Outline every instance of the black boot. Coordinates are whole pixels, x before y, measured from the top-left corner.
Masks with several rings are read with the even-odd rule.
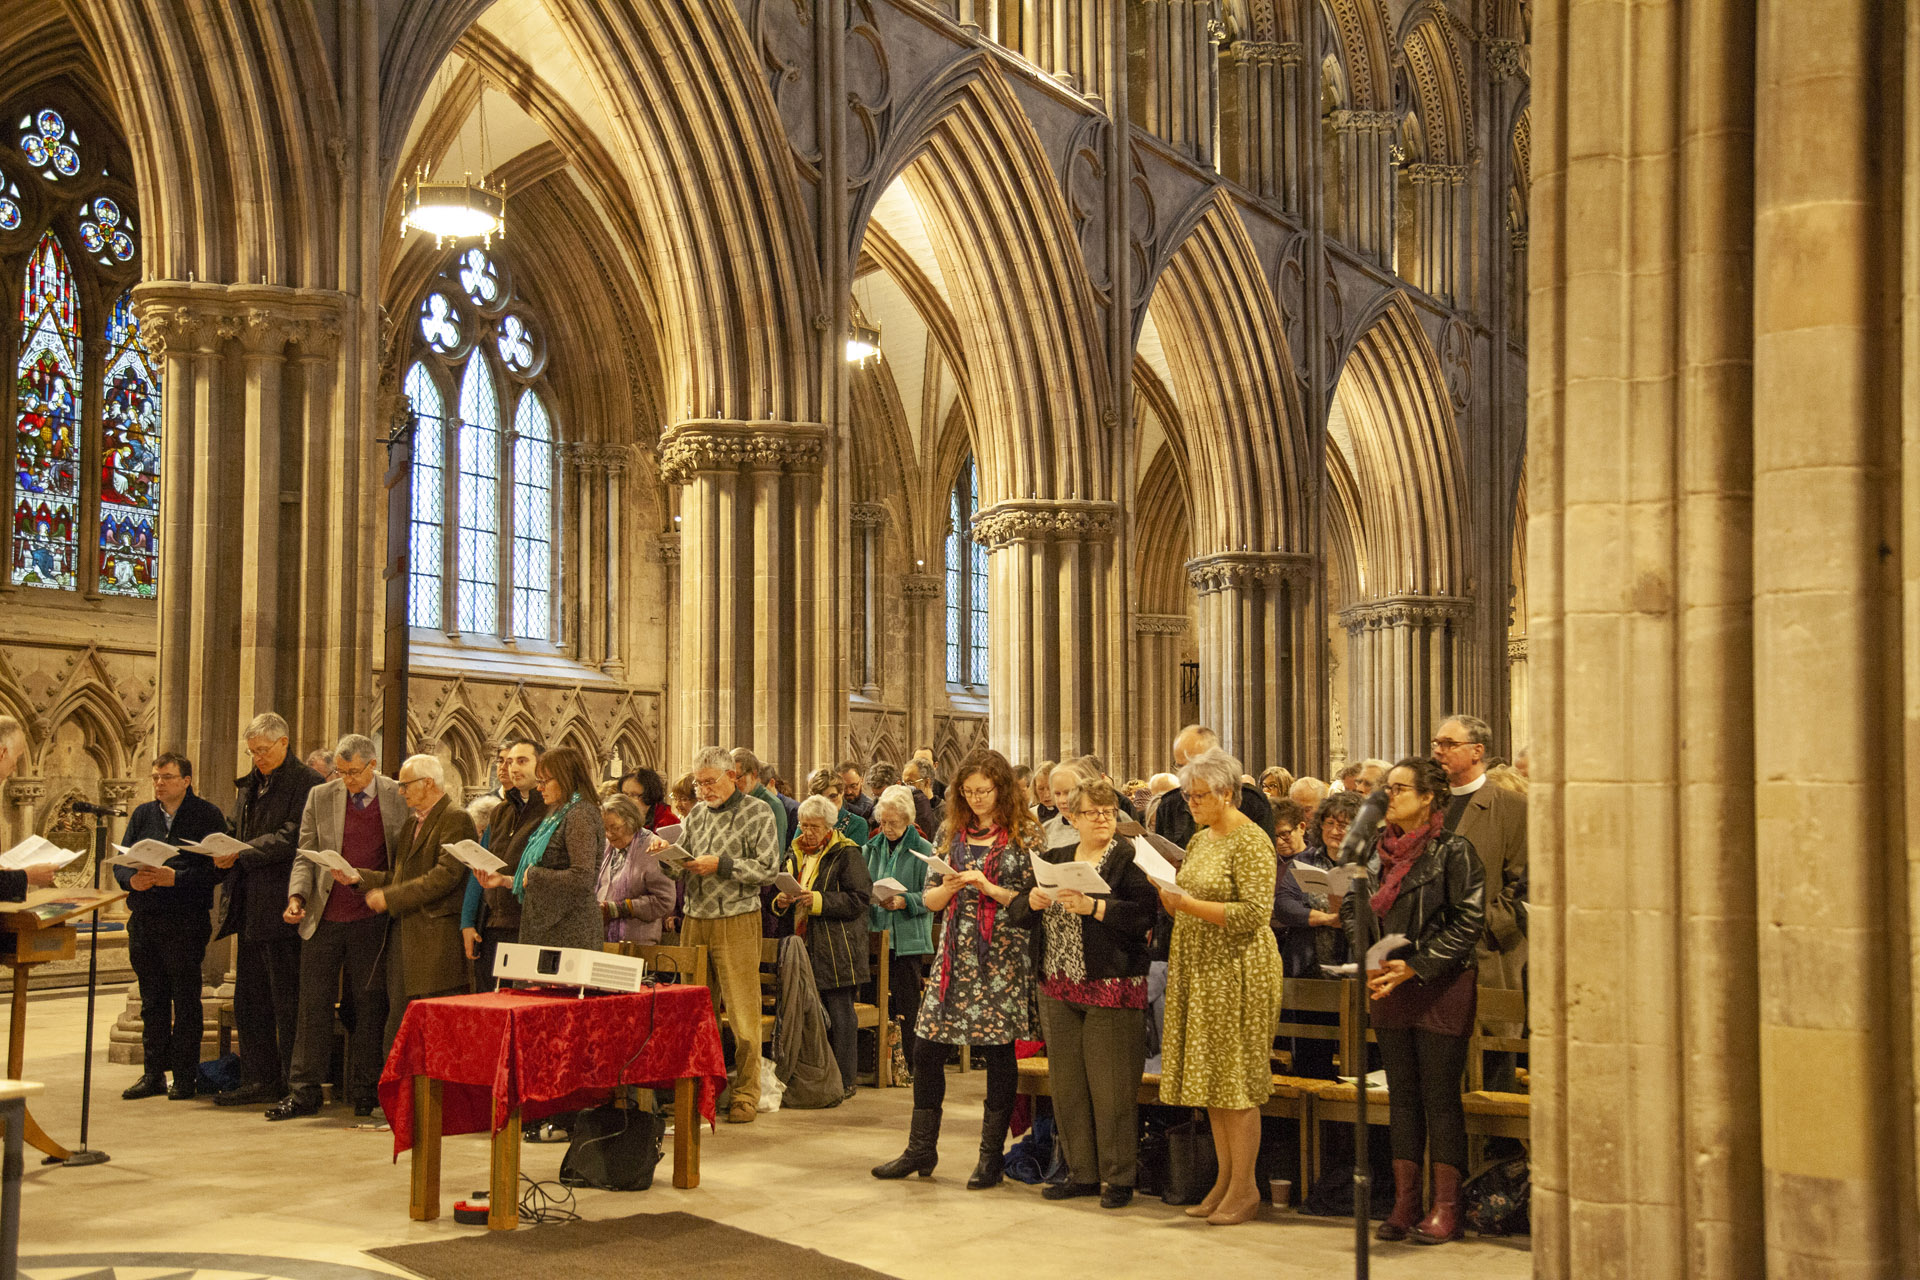
[[[937,1164],[937,1141],[941,1124],[942,1112],[940,1108],[914,1109],[912,1113],[909,1142],[903,1154],[893,1161],[874,1167],[871,1171],[873,1177],[880,1179],[903,1179],[915,1173],[924,1178],[930,1177]]]
[[[998,1185],[1002,1180],[1004,1165],[1004,1150],[1011,1114],[1010,1110],[988,1110],[983,1113],[982,1132],[979,1163],[966,1184],[969,1190],[987,1189]]]

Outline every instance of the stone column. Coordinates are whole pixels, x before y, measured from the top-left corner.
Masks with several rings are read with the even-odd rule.
[[[626,514],[624,496],[624,479],[632,454],[627,446],[611,445],[604,448],[606,524],[605,553],[606,563],[604,617],[600,622],[603,639],[601,669],[616,679],[624,679],[625,673],[621,641],[622,577],[625,572],[623,552],[626,536]]]
[[[35,812],[46,796],[44,780],[15,777],[6,784],[7,800],[14,810],[9,846],[24,840],[35,832]]]
[[[1241,39],[1226,47],[1222,54],[1220,106],[1221,171],[1295,218],[1301,216],[1301,137],[1295,108],[1303,59],[1302,47],[1297,43]]]
[[[1319,661],[1303,639],[1312,601],[1312,560],[1292,553],[1242,553],[1213,554],[1187,562],[1188,574],[1200,603],[1201,719],[1220,734],[1223,745],[1253,773],[1274,763],[1296,768],[1305,757],[1307,702],[1317,688]]]
[[[746,745],[791,773],[801,768],[801,746],[818,753],[824,688],[844,697],[827,671],[836,670],[843,640],[834,622],[832,583],[817,581],[834,561],[819,545],[826,523],[820,481],[827,435],[818,424],[703,420],[678,425],[663,436],[660,447],[661,474],[668,483],[685,486],[681,504],[682,596],[680,626],[682,728],[687,745]]]
[[[942,619],[938,617],[943,588],[943,577],[933,574],[907,574],[901,578],[901,591],[907,605],[909,630],[908,667],[901,692],[906,708],[908,745],[932,740],[932,707],[939,705],[944,689],[944,651]],[[990,577],[990,591],[996,585]]]
[[[1329,212],[1328,234],[1379,266],[1391,271],[1394,245],[1394,179],[1392,159],[1398,120],[1392,112],[1337,110],[1327,118],[1333,137],[1331,164],[1338,185],[1327,192],[1334,207]]]
[[[1128,6],[1130,41],[1136,69],[1131,100],[1135,121],[1197,163],[1210,168],[1213,163],[1218,106],[1218,45],[1226,33],[1213,0],[1140,0]]]
[[[1131,695],[1136,706],[1133,772],[1139,775],[1162,768],[1169,762],[1171,741],[1182,725],[1180,718],[1180,641],[1191,625],[1188,615],[1139,614],[1135,620],[1138,661]]]
[[[682,611],[680,533],[674,532],[656,535],[655,546],[662,564],[666,598],[664,615],[667,656],[665,667],[665,685],[667,689],[680,689],[683,666],[681,618]],[[698,745],[690,742],[684,732],[680,710],[671,698],[663,698],[662,748],[677,775]]]
[[[878,606],[879,581],[882,570],[881,545],[888,510],[884,503],[857,502],[851,505],[851,520],[859,556],[855,590],[859,672],[853,683],[867,699],[877,699],[880,691],[880,656]]]
[[[108,825],[107,837],[111,856],[111,844],[122,843],[139,785],[134,779],[106,779],[99,782],[101,802],[107,806],[122,809],[122,815],[103,819]],[[105,914],[110,918],[124,918],[128,913],[127,903],[123,900],[106,909]],[[102,885],[111,883],[111,871],[107,870],[100,875]]]
[[[1107,702],[1119,641],[1103,601],[1110,599],[1115,508],[1111,503],[1043,499],[1003,501],[979,512],[972,527],[975,540],[988,549],[990,600],[989,706],[991,743],[1012,761],[1034,761],[1092,752],[1114,761],[1128,745],[1111,741]]]
[[[241,424],[243,497],[239,507],[226,513],[248,531],[241,543],[240,572],[236,583],[239,599],[238,689],[242,706],[259,710],[276,709],[276,666],[280,645],[277,613],[280,603],[281,473],[281,383],[291,322],[265,307],[250,307],[244,314],[223,318],[218,329],[223,338],[238,338],[244,369],[244,394]]]
[[[1528,747],[1531,741],[1528,666],[1528,645],[1525,635],[1510,638],[1507,648],[1509,697],[1509,721],[1515,755]]]
[[[1465,700],[1464,680],[1471,667],[1471,602],[1453,597],[1398,596],[1363,602],[1342,612],[1339,619],[1347,631],[1350,673],[1348,717],[1349,758],[1377,757],[1391,760],[1428,751],[1431,734],[1441,718],[1461,708]]]
[[[1405,169],[1417,206],[1413,212],[1415,250],[1412,263],[1401,262],[1399,274],[1445,304],[1455,301],[1460,281],[1459,203],[1468,172],[1466,165],[1410,164]]]

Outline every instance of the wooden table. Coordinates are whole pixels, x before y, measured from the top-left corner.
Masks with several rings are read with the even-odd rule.
[[[602,1102],[617,1085],[672,1085],[674,1092],[674,1187],[689,1189],[699,1185],[699,1122],[712,1119],[714,1099],[726,1077],[710,996],[705,987],[659,986],[640,993],[577,998],[513,991],[415,1001],[409,1006],[380,1083],[381,1100],[395,1134],[395,1156],[411,1147],[410,1217],[419,1221],[439,1217],[441,1147],[444,1133],[491,1132],[489,1228],[506,1231],[518,1225],[521,1132],[526,1122]]]
[[[4,1164],[0,1169],[0,1280],[16,1280],[20,1209],[20,1184],[23,1171],[23,1135],[28,1122],[25,1099],[44,1091],[44,1084],[11,1079],[0,1082],[0,1119],[5,1125]]]

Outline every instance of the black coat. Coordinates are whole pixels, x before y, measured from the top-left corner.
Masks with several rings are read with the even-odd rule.
[[[298,929],[284,921],[292,864],[297,852],[298,831],[309,792],[321,782],[319,775],[290,753],[270,776],[257,769],[236,780],[237,795],[232,827],[235,837],[253,846],[225,873],[226,901],[216,938],[238,933],[245,942],[262,942],[298,938]]]
[[[204,916],[211,909],[214,892],[223,875],[208,856],[182,851],[167,859],[166,865],[177,873],[173,886],[156,885],[130,894],[126,902],[132,915],[146,918]],[[135,808],[122,839],[128,847],[149,837],[176,846],[228,831],[225,815],[211,802],[199,796],[189,787],[169,827],[163,806],[156,799]],[[114,867],[115,878],[122,888],[130,889],[134,868]]]
[[[1150,939],[1159,905],[1158,892],[1150,879],[1135,865],[1132,842],[1122,839],[1113,872],[1105,875],[1112,891],[1089,896],[1107,902],[1104,921],[1088,916],[1079,918],[1083,958],[1089,980],[1146,977],[1152,957]],[[1012,925],[1033,931],[1036,974],[1044,972],[1045,928],[1040,925],[1045,912],[1033,910],[1028,894],[1023,893],[1005,908],[1005,920]],[[1039,855],[1046,862],[1059,865],[1073,860],[1078,846],[1066,845],[1047,850]]]
[[[873,882],[862,848],[836,830],[832,835],[816,873],[814,889],[820,900],[820,912],[809,913],[805,942],[817,989],[826,991],[865,983],[870,977],[870,909]],[[784,937],[796,934],[797,913],[790,907],[784,911],[771,907],[776,936]],[[798,880],[800,876],[801,855],[796,837],[780,867]]]
[[[1485,874],[1481,859],[1468,840],[1445,831],[1430,841],[1402,882],[1394,903],[1378,922],[1377,937],[1399,932],[1410,940],[1412,948],[1403,948],[1387,958],[1406,960],[1417,976],[1429,984],[1445,981],[1476,962],[1476,949],[1485,924]],[[1350,930],[1356,895],[1350,892],[1342,901],[1342,925]],[[1368,858],[1373,884],[1380,884],[1380,862],[1377,841]]]
[[[1183,791],[1177,788],[1164,794],[1155,813],[1154,832],[1185,850],[1198,828],[1193,819]],[[1266,833],[1270,840],[1276,835],[1276,828],[1270,803],[1259,788],[1243,783],[1238,806],[1239,812],[1256,822]]]

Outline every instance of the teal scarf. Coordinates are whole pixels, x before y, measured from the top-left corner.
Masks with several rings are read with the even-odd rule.
[[[526,895],[525,878],[529,869],[539,864],[544,856],[551,839],[571,805],[580,799],[576,793],[569,800],[568,804],[561,806],[548,816],[535,828],[523,850],[521,858],[512,880],[512,892],[523,903]]]

